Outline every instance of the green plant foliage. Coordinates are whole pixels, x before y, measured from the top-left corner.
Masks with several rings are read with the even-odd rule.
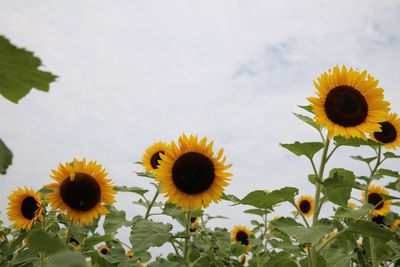
[[[158,247],[169,241],[172,236],[170,232],[172,229],[172,225],[168,224],[160,223],[140,218],[133,222],[131,235],[130,240],[132,244],[134,251],[146,250],[151,247]]]
[[[4,142],[0,139],[0,174],[6,174],[6,171],[8,167],[12,164],[12,161],[13,155],[10,149],[6,146]]]
[[[149,190],[138,187],[134,187],[120,186],[114,186],[114,189],[119,192],[129,192],[138,194],[143,196],[143,195],[149,191]]]
[[[382,241],[388,241],[394,237],[394,232],[391,231],[387,229],[381,227],[377,224],[374,222],[369,221],[355,220],[350,219],[347,221],[348,227],[349,225],[348,231],[361,234],[363,235],[372,237]]]
[[[46,264],[46,267],[87,267],[89,266],[86,261],[84,256],[81,254],[77,252],[67,251],[61,251],[51,256]]]
[[[332,202],[343,207],[347,207],[348,201],[350,197],[352,189],[355,184],[355,176],[353,172],[343,169],[333,169],[330,171],[329,178],[325,179],[323,183],[325,196]]]
[[[8,39],[3,36],[0,36],[0,94],[10,101],[16,103],[27,94],[33,88],[46,92],[49,91],[49,84],[54,81],[58,77],[51,73],[37,69],[43,64],[39,58],[35,57],[33,53],[24,49],[18,48],[10,43]]]
[[[257,190],[251,192],[243,198],[240,202],[240,204],[247,205],[262,209],[272,209],[274,205],[287,201],[294,202],[294,197],[298,194],[298,189],[290,187],[286,187],[281,189],[270,192],[266,192],[262,190]]]
[[[280,252],[274,256],[267,262],[267,266],[276,267],[286,266],[289,267],[297,267],[296,261],[292,259],[290,254],[288,252],[284,251]]]
[[[297,118],[304,122],[305,122],[311,126],[319,131],[321,130],[321,126],[318,124],[311,118],[310,117],[295,113],[293,113]]]
[[[28,236],[28,245],[30,250],[34,253],[38,253],[40,252],[48,254],[52,254],[58,251],[65,249],[65,245],[63,244],[59,238],[51,236],[49,233],[45,232],[40,229],[36,229],[31,231]]]
[[[367,215],[371,212],[374,207],[372,204],[365,204],[359,208],[355,210],[349,209],[339,209],[336,214],[335,217],[338,218],[343,218],[360,219]]]
[[[125,226],[130,226],[130,224],[126,219],[126,215],[124,211],[118,211],[115,207],[111,206],[110,208],[109,206],[109,212],[105,217],[104,224],[103,222],[103,227],[105,231],[105,234],[114,234],[120,227]]]
[[[315,154],[323,148],[323,143],[319,142],[305,142],[303,143],[297,142],[290,144],[279,144],[283,147],[287,149],[293,153],[298,156],[305,156],[310,159],[312,159]]]

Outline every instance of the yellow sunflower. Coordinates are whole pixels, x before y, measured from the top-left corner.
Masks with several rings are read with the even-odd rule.
[[[200,219],[200,217],[198,216],[196,217],[194,217],[190,218],[192,226],[193,225],[195,225],[199,223]]]
[[[309,217],[313,214],[314,208],[314,198],[308,195],[301,195],[298,199],[296,203],[296,204],[299,209],[303,214],[305,217]]]
[[[348,70],[344,65],[341,70],[338,66],[334,66],[333,71],[325,72],[313,82],[317,90],[318,97],[309,97],[317,123],[327,128],[330,138],[336,135],[340,135],[347,139],[355,137],[366,139],[364,132],[369,133],[380,132],[380,123],[387,120],[389,108],[389,103],[383,100],[383,89],[378,87],[378,80],[371,76],[366,71],[360,72],[351,68]]]
[[[94,161],[86,162],[85,158],[81,161],[74,159],[72,163],[60,164],[57,170],[52,170],[52,178],[57,182],[45,186],[54,191],[46,196],[48,201],[51,205],[53,210],[59,209],[66,213],[66,217],[75,223],[84,224],[90,224],[93,220],[101,215],[107,214],[108,210],[102,204],[112,205],[115,201],[115,192],[113,188],[111,179],[107,178],[107,173],[103,167]]]
[[[394,231],[398,230],[397,229],[400,225],[400,219],[395,220],[390,226],[390,229]]]
[[[380,186],[374,185],[370,185],[368,189],[368,203],[369,203],[375,206],[375,208],[372,212],[372,216],[376,216],[380,215],[382,216],[387,215],[390,211],[390,206],[392,201],[390,199],[386,200],[385,201],[381,195],[389,195],[388,191],[384,188]],[[366,203],[365,192],[363,192],[363,197],[364,203]]]
[[[130,258],[133,258],[133,252],[130,250],[128,250],[125,255]]]
[[[156,173],[156,179],[162,187],[161,192],[166,194],[168,198],[168,202],[174,203],[179,206],[184,210],[189,210],[193,208],[200,209],[208,207],[212,201],[217,202],[220,200],[223,190],[228,184],[229,177],[233,175],[224,171],[232,166],[224,164],[226,159],[223,155],[223,150],[222,148],[215,157],[212,148],[213,142],[207,144],[207,140],[204,136],[199,142],[197,136],[187,136],[183,134],[179,139],[178,147],[173,141],[168,147],[165,154],[160,154],[162,160]]]
[[[146,170],[146,171],[154,173],[158,168],[159,164],[159,160],[161,160],[160,154],[165,154],[168,145],[166,143],[162,142],[158,142],[151,145],[153,146],[148,147],[142,157],[142,163]]]
[[[111,251],[108,247],[104,245],[105,246],[101,246],[98,250],[98,252],[104,255],[106,255]]]
[[[13,226],[18,229],[23,229],[30,230],[34,223],[38,220],[42,221],[43,217],[42,215],[44,208],[42,202],[41,195],[26,187],[22,188],[24,189],[19,188],[10,195],[8,197],[9,201],[7,213],[9,220],[13,222]]]
[[[399,146],[400,146],[400,119],[397,114],[393,113],[388,116],[388,120],[380,123],[381,127],[381,131],[379,132],[375,132],[370,135],[373,140],[384,144],[384,147],[390,149],[394,149]]]
[[[244,226],[238,225],[236,225],[233,229],[231,233],[231,238],[234,243],[238,243],[240,242],[241,244],[246,246],[246,251],[248,251],[249,250],[251,246],[250,241],[250,239],[249,239],[252,233],[250,229]]]
[[[71,236],[69,239],[68,243],[73,246],[76,250],[79,250],[81,246],[80,242],[73,237]]]
[[[357,209],[357,207],[355,203],[351,202],[348,203],[348,208],[352,209],[353,210]]]

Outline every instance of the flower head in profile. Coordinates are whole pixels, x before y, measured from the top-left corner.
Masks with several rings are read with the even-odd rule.
[[[165,154],[168,145],[165,143],[160,141],[155,143],[146,149],[146,150],[142,157],[142,163],[146,170],[146,171],[150,172],[154,174],[157,169],[158,169],[161,158],[160,154]]]
[[[375,209],[371,212],[373,216],[377,216],[379,215],[383,216],[387,215],[390,211],[391,200],[389,199],[385,200],[382,196],[383,195],[389,195],[388,191],[384,188],[380,186],[374,185],[370,185],[368,189],[368,191],[367,200],[365,197],[365,192],[363,192],[363,195],[364,203],[369,203],[373,205]]]
[[[382,143],[385,148],[390,149],[395,149],[395,148],[400,146],[400,119],[397,114],[393,113],[394,114],[390,114],[387,120],[380,123],[381,129],[381,131],[378,131],[371,134],[371,139],[378,142]]]

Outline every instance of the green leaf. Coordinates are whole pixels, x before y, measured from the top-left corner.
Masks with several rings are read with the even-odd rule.
[[[283,251],[281,252],[280,252],[274,256],[269,260],[268,261],[266,266],[271,267],[283,267],[281,266],[290,267],[297,267],[297,266],[296,262],[292,259],[290,254],[288,252],[284,251]]]
[[[337,168],[339,169],[331,169],[329,176],[323,183],[324,187],[323,192],[328,199],[332,202],[343,207],[347,207],[347,204],[351,194],[352,189],[355,184],[355,176],[353,172],[343,169]]]
[[[392,238],[394,237],[394,232],[391,231],[387,229],[381,227],[377,224],[374,222],[369,221],[355,220],[349,219],[347,222],[349,227],[347,231],[358,233],[362,235],[369,236],[384,241],[388,241]]]
[[[28,246],[30,250],[34,253],[43,252],[47,254],[52,254],[58,251],[65,249],[64,245],[59,238],[54,237],[47,233],[39,229],[35,230],[33,230],[29,233],[28,238]]]
[[[261,190],[252,191],[241,200],[240,203],[241,204],[253,206],[257,208],[264,209],[272,209],[274,205],[283,202],[288,201],[293,203],[295,195],[298,193],[298,189],[290,187],[285,187],[279,190],[275,190],[269,193]]]
[[[12,153],[2,140],[0,138],[0,174],[6,174],[6,171],[7,169],[12,163],[13,154]],[[1,39],[1,35],[0,37]]]
[[[93,248],[94,246],[98,244],[103,242],[107,242],[113,240],[113,239],[112,235],[108,234],[109,235],[101,235],[103,236],[98,235],[87,237],[89,238],[84,239],[82,251],[94,249]]]
[[[231,255],[235,256],[239,256],[246,252],[246,246],[241,244],[240,242],[236,243],[235,243],[231,245]]]
[[[318,123],[317,123],[311,118],[310,117],[295,113],[293,113],[297,118],[304,122],[305,122],[311,126],[319,131],[320,131],[321,127]]]
[[[109,212],[105,217],[103,227],[105,231],[105,234],[114,234],[120,227],[124,226],[128,226],[130,225],[128,221],[126,219],[126,213],[123,211],[118,211],[115,207],[112,206],[108,207],[109,211]]]
[[[393,190],[400,191],[400,180],[398,180],[393,182],[392,182],[386,185],[385,187]]]
[[[222,197],[220,197],[224,200],[229,201],[235,203],[241,202],[240,201],[240,199],[235,196],[231,194],[228,194],[222,193]]]
[[[376,159],[378,158],[376,156],[374,157],[365,158],[361,156],[357,155],[358,156],[351,156],[351,158],[353,158],[355,160],[362,161],[368,164],[375,160]]]
[[[55,254],[49,258],[45,266],[48,267],[88,267],[88,265],[86,262],[85,257],[81,254],[77,252],[67,251],[63,251]]]
[[[45,72],[38,69],[42,64],[39,58],[35,57],[33,53],[24,49],[18,48],[11,44],[8,39],[0,35],[0,94],[12,102],[16,103],[27,94],[33,87],[41,91],[48,92],[49,90],[49,84],[55,80],[58,77],[49,72]]]
[[[342,249],[330,249],[326,251],[325,258],[327,265],[327,267],[341,267],[350,266],[351,256],[351,255],[344,253]]]
[[[114,186],[114,189],[118,192],[130,192],[138,194],[143,196],[145,193],[149,191],[149,190],[138,187],[134,187],[120,186]]]
[[[267,213],[270,213],[265,211],[267,210],[259,209],[247,209],[249,210],[245,210],[244,213],[257,215],[262,217],[263,216]]]
[[[379,169],[376,171],[376,175],[387,176],[393,177],[399,179],[400,179],[400,175],[399,172],[387,169]]]
[[[298,156],[302,156],[303,155],[310,159],[312,159],[315,154],[316,153],[322,149],[324,145],[320,142],[309,142],[301,143],[297,141],[295,143],[289,144],[279,144],[283,147],[287,149],[293,153]]]
[[[350,209],[343,209],[338,211],[335,216],[337,218],[345,218],[360,219],[364,217],[365,215],[369,214],[374,207],[373,205],[368,203],[364,205],[358,209],[354,210]]]
[[[150,220],[142,219],[140,218],[133,222],[130,240],[134,251],[146,250],[151,247],[160,247],[165,243],[169,241],[172,236],[169,232],[173,229],[171,224],[157,223]]]
[[[387,158],[400,158],[400,155],[395,154],[391,152],[387,152],[383,153],[384,157]]]
[[[314,114],[313,110],[311,105],[303,105],[305,106],[301,105],[299,105],[297,106],[309,112]]]
[[[25,250],[20,253],[16,255],[16,256],[12,261],[12,266],[15,267],[20,267],[24,266],[25,267],[34,266],[38,266],[40,262],[40,258],[36,255],[32,253],[32,252],[28,250]]]
[[[225,229],[221,228],[215,228],[215,230],[211,232],[210,231],[210,235],[214,240],[220,251],[224,253],[228,253],[230,251],[231,241],[231,236],[229,232]]]
[[[295,221],[294,219],[286,217],[287,218],[281,218],[277,220],[273,220],[270,224],[274,227],[278,229],[295,238],[299,243],[304,244],[306,243],[315,244],[321,240],[328,233],[333,230],[333,226],[325,224],[318,224],[310,228],[306,228],[302,225]]]
[[[334,144],[337,146],[350,146],[354,147],[367,146],[379,146],[380,144],[373,141],[369,139],[366,141],[362,139],[358,138],[354,138],[346,139],[344,137],[340,136],[336,136],[332,139],[334,139]]]

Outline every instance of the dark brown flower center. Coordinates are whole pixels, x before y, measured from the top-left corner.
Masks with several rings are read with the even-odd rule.
[[[376,206],[375,209],[378,210],[382,208],[383,206],[383,198],[377,193],[370,193],[368,196],[368,203],[372,204],[372,205]]]
[[[385,143],[390,143],[396,140],[397,134],[396,128],[389,122],[382,122],[381,124],[380,122],[382,132],[375,132],[374,135],[375,139],[382,143],[387,144]]]
[[[384,222],[385,216],[378,215],[373,217],[372,216],[371,220],[376,223],[380,225],[386,225]]]
[[[108,254],[109,250],[108,248],[101,248],[100,251],[100,253],[104,255]]]
[[[214,170],[214,166],[211,160],[205,156],[199,153],[195,152],[189,152],[180,156],[175,162],[172,169],[172,178],[175,185],[178,189],[185,193],[190,194],[197,194],[206,191],[212,184],[214,180],[215,176]]]
[[[160,154],[165,154],[165,152],[163,151],[159,151],[155,153],[151,156],[150,163],[153,169],[157,169],[159,165],[158,161],[161,160]]]
[[[71,237],[69,239],[69,243],[76,245],[76,246],[79,245],[79,240],[78,242],[75,238]]]
[[[60,187],[60,192],[61,198],[67,206],[75,210],[82,211],[88,211],[92,209],[100,202],[101,196],[101,191],[99,183],[92,177],[90,175],[82,173],[75,173],[75,178],[72,182],[69,177],[63,181]]]
[[[236,240],[240,242],[243,245],[247,246],[249,243],[249,237],[247,233],[243,231],[238,231],[236,235]]]
[[[299,209],[300,209],[302,213],[308,213],[310,211],[311,207],[311,205],[309,201],[307,200],[303,200],[300,202]]]
[[[190,219],[192,224],[196,221],[197,217],[191,217]]]
[[[343,85],[333,88],[327,95],[324,107],[328,118],[333,122],[344,127],[349,127],[358,125],[365,121],[367,117],[368,113],[368,105],[363,95],[357,90],[350,86]]]
[[[36,211],[39,209],[38,204],[34,197],[30,196],[28,196],[22,201],[21,208],[21,212],[24,218],[29,219],[27,220],[32,220],[35,216]]]

